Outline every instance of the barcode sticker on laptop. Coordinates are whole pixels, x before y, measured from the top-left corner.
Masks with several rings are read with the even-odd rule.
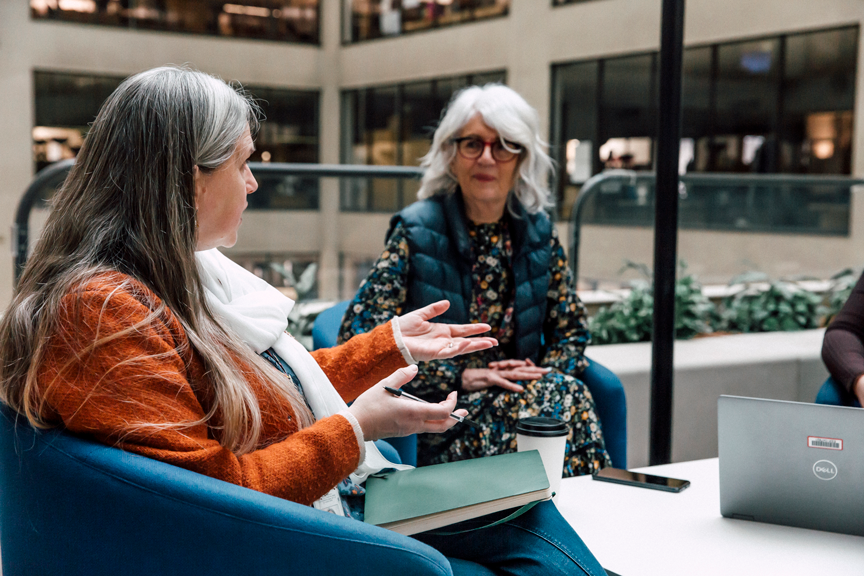
[[[817,448],[833,450],[843,450],[843,440],[840,439],[817,437],[808,436],[808,447],[813,448]]]

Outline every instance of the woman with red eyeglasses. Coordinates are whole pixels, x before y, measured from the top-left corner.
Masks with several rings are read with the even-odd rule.
[[[590,339],[584,308],[576,294],[567,261],[554,226],[543,209],[550,205],[548,185],[552,164],[539,133],[538,113],[514,90],[498,84],[467,88],[455,95],[434,135],[430,152],[421,161],[426,170],[416,202],[392,217],[385,248],[347,310],[340,331],[341,343],[396,316],[446,298],[452,305],[440,320],[455,323],[480,322],[490,324],[499,347],[456,358],[425,363],[407,389],[426,400],[437,401],[456,389],[459,393],[459,407],[467,410],[470,418],[484,424],[481,431],[458,426],[441,435],[423,435],[418,438],[418,463],[424,465],[516,451],[516,422],[524,416],[560,417],[570,425],[563,473],[565,477],[590,473],[610,464],[591,394],[578,377],[587,365],[583,352]]]

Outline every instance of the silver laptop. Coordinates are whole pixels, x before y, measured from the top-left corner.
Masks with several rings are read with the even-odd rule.
[[[718,430],[721,515],[727,517],[864,536],[864,409],[729,396],[721,396],[718,401]]]

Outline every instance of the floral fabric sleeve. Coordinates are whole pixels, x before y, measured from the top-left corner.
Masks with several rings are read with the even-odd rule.
[[[591,338],[587,328],[587,318],[585,309],[576,292],[563,248],[559,240],[557,230],[553,229],[552,237],[550,241],[552,248],[549,288],[547,295],[547,316],[544,322],[545,352],[540,365],[576,377],[588,366],[584,353],[585,348],[590,342]]]
[[[401,313],[406,299],[408,275],[409,250],[405,230],[400,224],[394,229],[383,252],[368,274],[345,313],[336,344],[342,344],[356,335],[368,332]]]
[[[449,393],[454,390],[459,391],[461,387],[461,374],[466,367],[464,357],[458,357],[453,359],[431,361],[418,364],[418,374],[413,381],[408,383],[405,388],[413,391],[414,394],[431,402],[438,402],[444,400]],[[462,399],[460,394],[460,402]]]

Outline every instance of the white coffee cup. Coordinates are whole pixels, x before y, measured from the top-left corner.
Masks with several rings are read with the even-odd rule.
[[[558,494],[562,477],[567,435],[569,434],[569,425],[560,419],[544,417],[531,417],[520,419],[517,424],[517,451],[539,450],[552,491]],[[557,502],[557,496],[552,500]]]

